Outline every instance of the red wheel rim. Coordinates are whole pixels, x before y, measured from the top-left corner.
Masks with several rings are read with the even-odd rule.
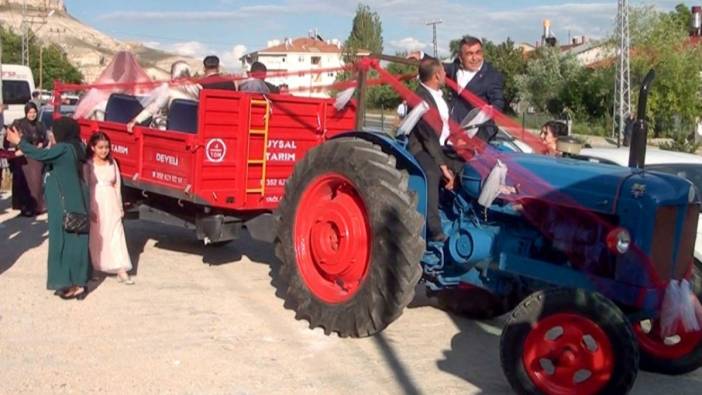
[[[668,338],[663,338],[660,334],[660,326],[658,320],[643,320],[634,325],[634,331],[636,335],[641,349],[647,353],[657,358],[669,360],[674,360],[682,358],[689,354],[702,342],[702,332],[695,332],[679,334]]]
[[[522,361],[529,377],[539,390],[547,394],[597,394],[609,381],[613,376],[614,362],[612,346],[607,335],[601,327],[591,320],[581,315],[569,313],[559,313],[544,318],[533,326],[524,343]]]
[[[352,182],[344,176],[331,173],[322,175],[311,181],[300,200],[294,226],[294,241],[298,268],[309,290],[319,299],[328,303],[342,303],[352,298],[361,286],[369,268],[371,234],[365,205]]]

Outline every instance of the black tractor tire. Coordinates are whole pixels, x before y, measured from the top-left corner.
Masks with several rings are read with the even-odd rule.
[[[674,357],[656,352],[660,348],[654,349],[646,346],[644,341],[640,339],[640,366],[642,370],[650,372],[671,375],[682,375],[694,371],[702,366],[702,336],[694,333],[692,334],[685,334],[681,336],[693,336],[695,344],[688,352]],[[640,334],[638,336],[646,336]]]
[[[603,394],[624,394],[630,391],[638,373],[639,352],[632,328],[621,310],[612,302],[600,294],[577,289],[550,289],[535,292],[519,304],[512,312],[509,320],[501,335],[500,346],[500,353],[502,369],[513,389],[519,394],[580,393],[588,393],[585,387],[589,378],[579,383],[569,383],[571,388],[549,391],[544,384],[540,386],[532,380],[525,364],[525,360],[533,351],[534,339],[538,340],[540,336],[529,338],[530,334],[540,335],[543,328],[555,328],[557,338],[535,343],[547,344],[550,349],[557,350],[562,349],[558,339],[569,339],[565,335],[570,325],[581,325],[569,317],[574,317],[586,323],[578,328],[589,328],[581,332],[581,350],[586,344],[585,335],[590,335],[590,340],[599,336],[607,339],[609,345],[599,343],[590,350],[584,352],[597,352],[605,349],[612,357],[609,380],[600,388],[595,388],[588,392]],[[538,359],[541,369],[545,370],[542,359]],[[553,362],[553,373],[560,362]],[[589,358],[576,358],[575,361],[585,361]],[[551,327],[552,323],[544,320],[556,321],[555,327]],[[542,377],[554,374],[541,372]],[[558,325],[563,332],[557,335]],[[553,354],[552,358],[559,358]]]
[[[494,318],[509,312],[514,306],[509,298],[503,298],[493,294],[486,290],[478,287],[458,287],[439,291],[435,293],[439,308],[465,318],[482,320]]]
[[[328,141],[310,150],[296,166],[286,185],[285,194],[275,214],[277,225],[275,244],[275,252],[282,265],[272,270],[273,284],[277,289],[277,294],[285,299],[285,307],[295,311],[297,319],[308,320],[310,328],[322,327],[326,334],[337,333],[342,337],[366,337],[381,331],[397,318],[414,297],[415,288],[422,274],[420,262],[425,246],[422,234],[424,219],[416,210],[416,197],[408,190],[408,173],[396,168],[396,159],[381,150],[379,146],[362,139],[346,137]],[[354,293],[344,300],[329,301],[313,290],[303,272],[304,260],[300,257],[304,249],[313,250],[312,246],[299,249],[296,221],[305,222],[316,204],[300,205],[303,195],[312,194],[319,182],[330,175],[348,181],[343,190],[332,192],[332,196],[343,193],[353,194],[367,214],[365,219],[369,235],[367,243],[353,243],[359,248],[369,248],[364,278],[359,281]],[[340,280],[330,280],[331,287]],[[319,207],[326,203],[320,200]]]

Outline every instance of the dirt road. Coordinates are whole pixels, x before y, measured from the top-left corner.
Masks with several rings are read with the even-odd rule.
[[[270,283],[269,268],[275,264],[270,246],[247,238],[216,249],[201,246],[188,231],[133,221],[125,223],[129,247],[136,269],[136,286],[126,286],[109,277],[90,284],[91,294],[83,301],[63,301],[45,289],[47,240],[45,215],[37,220],[16,217],[17,212],[9,210],[9,195],[0,194],[0,393],[76,394],[93,393],[238,394],[420,394],[506,394],[511,393],[499,367],[498,346],[501,321],[477,322],[454,317],[434,308],[421,291],[399,320],[380,335],[366,339],[341,339],[308,329],[305,322],[295,321],[293,312],[285,310]],[[641,373],[634,389],[635,394],[702,394],[702,369],[685,377],[670,377]]]

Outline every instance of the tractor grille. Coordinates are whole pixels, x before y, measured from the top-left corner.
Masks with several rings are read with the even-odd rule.
[[[684,207],[672,206],[660,207],[656,214],[655,226],[652,240],[651,257],[654,266],[661,279],[667,282],[672,277],[676,279],[682,279],[688,270],[693,255],[699,212],[698,205],[690,205]],[[685,217],[679,242],[676,246],[676,222],[679,210],[685,210]],[[675,262],[673,263],[676,251],[678,252]],[[674,264],[674,269],[670,266]]]

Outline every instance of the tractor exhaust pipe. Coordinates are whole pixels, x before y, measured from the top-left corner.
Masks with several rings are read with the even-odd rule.
[[[644,168],[648,127],[646,116],[647,101],[651,85],[655,77],[655,72],[652,68],[646,76],[640,89],[639,100],[638,105],[637,118],[633,127],[630,144],[629,167],[642,169]]]

